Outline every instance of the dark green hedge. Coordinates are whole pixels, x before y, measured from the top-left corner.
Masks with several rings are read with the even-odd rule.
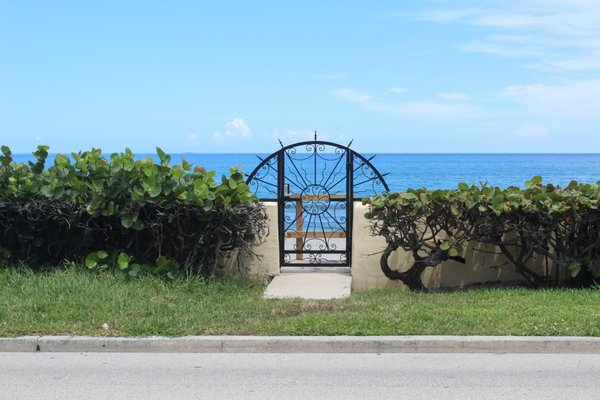
[[[219,182],[215,181],[215,172],[192,166],[183,159],[180,164],[171,165],[170,156],[157,148],[159,163],[150,158],[136,160],[130,150],[104,157],[99,149],[67,155],[57,154],[52,165],[46,168],[48,146],[41,146],[33,153],[36,162],[14,163],[9,147],[2,146],[0,160],[0,260],[7,264],[22,262],[35,266],[55,265],[64,261],[84,262],[89,268],[112,269],[123,275],[137,275],[146,271],[172,276],[184,272],[211,275],[215,273],[217,262],[226,251],[248,248],[258,241],[266,228],[266,217],[263,207],[250,192],[242,173],[235,168]]]
[[[457,190],[409,190],[403,193],[386,193],[364,201],[371,206],[367,216],[371,220],[373,233],[385,237],[388,244],[381,259],[381,267],[385,274],[392,279],[401,280],[413,289],[425,289],[420,275],[426,267],[434,267],[449,259],[464,262],[464,248],[468,242],[494,245],[508,262],[497,267],[513,267],[533,288],[564,283],[565,276],[570,278],[568,283],[579,286],[593,285],[600,281],[600,183],[584,184],[573,181],[565,188],[549,184],[542,184],[542,177],[536,176],[526,183],[526,189],[511,187],[504,189],[483,184],[478,186],[461,183]],[[406,271],[401,272],[392,269],[388,264],[388,258],[398,247],[412,253],[414,264]],[[555,267],[555,275],[538,274],[531,266],[531,261],[536,256],[546,257]]]

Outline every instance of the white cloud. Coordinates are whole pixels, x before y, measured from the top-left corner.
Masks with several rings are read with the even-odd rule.
[[[335,90],[331,92],[333,96],[345,101],[352,102],[361,103],[371,100],[372,96],[361,93],[353,89],[345,88],[341,89]]]
[[[439,23],[458,23],[471,25],[486,29],[490,34],[458,44],[458,48],[467,51],[484,53],[505,57],[518,57],[532,59],[534,63],[528,63],[530,67],[564,71],[575,70],[600,70],[600,2],[591,0],[523,0],[514,2],[481,1],[477,3],[479,8],[427,10],[416,16],[416,19]]]
[[[218,131],[213,134],[213,141],[218,144],[224,144],[232,140],[244,139],[251,137],[251,129],[245,122],[242,118],[234,118],[234,119],[226,123],[224,132]]]
[[[35,142],[39,142],[42,141],[42,137],[40,136],[35,136],[34,139]]]
[[[485,40],[478,40],[458,45],[458,48],[465,51],[482,53],[509,58],[528,57],[543,57],[548,54],[538,47],[525,43],[516,43],[514,42],[508,43],[489,37]],[[546,65],[550,63],[550,61],[546,61]]]
[[[413,119],[451,119],[474,118],[485,116],[485,111],[482,107],[465,104],[448,104],[431,101],[422,101],[420,102],[394,103],[367,103],[363,106],[368,109]]]
[[[395,94],[400,94],[404,93],[408,91],[408,89],[399,87],[394,87],[390,89],[390,92],[397,93]]]
[[[275,137],[281,140],[286,144],[290,144],[287,142],[294,142],[310,140],[314,138],[315,131],[308,129],[298,129],[296,130],[286,130],[283,134],[278,131],[275,132]]]
[[[525,125],[520,127],[515,131],[514,136],[518,138],[542,138],[548,136],[549,132],[548,129],[542,126],[534,125]]]
[[[577,119],[587,119],[598,120],[600,105],[600,80],[584,80],[580,81],[573,81],[555,85],[539,84],[507,86],[499,95],[520,105],[529,116],[542,117],[554,119],[558,118]]]
[[[439,93],[438,96],[443,99],[445,100],[456,101],[461,101],[470,99],[470,96],[463,93],[453,92],[448,92],[446,93]]]
[[[600,51],[597,55],[583,58],[573,59],[567,59],[547,62],[546,65],[557,69],[564,70],[581,70],[600,69]]]
[[[422,101],[397,103],[391,102],[383,102],[374,100],[372,96],[363,95],[352,89],[342,89],[331,93],[336,97],[342,100],[353,103],[359,103],[361,107],[368,110],[386,113],[413,119],[453,119],[481,117],[485,114],[485,110],[481,107],[463,103],[459,104],[449,104],[442,102],[428,100]],[[446,93],[450,100],[467,99],[466,95],[455,93]],[[344,95],[339,95],[341,91]]]

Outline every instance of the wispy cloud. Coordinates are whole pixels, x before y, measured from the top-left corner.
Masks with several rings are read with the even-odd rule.
[[[245,122],[242,118],[234,118],[234,119],[226,123],[224,132],[219,131],[214,133],[212,138],[215,143],[220,144],[224,144],[229,141],[234,140],[243,139],[251,137],[251,129]]]
[[[468,95],[463,93],[455,92],[448,92],[446,93],[439,93],[438,95],[441,99],[453,101],[461,101],[468,100],[472,97]]]
[[[363,109],[385,113],[412,119],[449,119],[472,118],[480,117],[486,114],[483,107],[469,104],[464,102],[457,103],[456,100],[468,100],[468,96],[461,93],[443,93],[439,95],[443,100],[450,100],[450,102],[429,100],[406,102],[390,102],[379,100],[373,96],[366,95],[352,89],[342,89],[331,92],[334,97],[349,102],[359,104]]]
[[[579,0],[564,1],[552,0],[524,0],[512,2],[484,1],[478,2],[478,8],[458,8],[426,10],[417,15],[415,19],[439,23],[460,23],[484,28],[490,33],[456,45],[458,48],[467,51],[484,53],[505,57],[521,57],[534,60],[527,66],[560,70],[591,70],[600,69],[600,7],[599,1]]]
[[[398,94],[402,94],[408,91],[408,89],[400,87],[394,87],[390,89],[390,92]]]
[[[353,89],[345,88],[341,89],[335,90],[330,93],[337,98],[345,101],[359,103],[363,103],[369,101],[372,97],[372,96],[362,93]]]
[[[485,111],[483,107],[466,104],[449,104],[432,101],[423,101],[419,102],[395,103],[377,103],[373,102],[364,104],[365,109],[387,113],[411,119],[456,119],[481,117],[485,115]]]
[[[577,119],[590,119],[597,120],[600,108],[600,80],[581,80],[552,85],[545,84],[513,85],[505,87],[500,93],[500,97],[514,102],[521,106],[527,115],[554,119],[558,118]]]
[[[457,45],[458,48],[465,51],[483,53],[491,55],[513,58],[527,57],[532,58],[547,58],[552,56],[552,54],[537,44],[528,43],[527,39],[524,39],[519,42],[515,40],[508,41],[497,36],[490,36],[483,40],[475,40],[470,42]],[[553,62],[547,59],[543,63],[551,65]]]

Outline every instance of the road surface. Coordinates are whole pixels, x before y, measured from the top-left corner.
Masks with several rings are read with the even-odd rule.
[[[323,399],[462,399],[599,399],[600,386],[600,354],[327,354],[163,354],[129,353],[0,353],[0,399],[24,400],[107,399],[249,399],[300,399],[304,400]]]

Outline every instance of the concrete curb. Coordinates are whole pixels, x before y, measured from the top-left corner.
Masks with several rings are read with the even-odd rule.
[[[173,338],[165,337],[147,337],[141,338],[119,337],[38,336],[25,336],[12,338],[0,338],[0,352],[137,352],[160,353],[394,353],[589,353],[600,354],[600,337],[536,337],[472,336],[301,336],[296,337],[252,336],[189,336]]]

